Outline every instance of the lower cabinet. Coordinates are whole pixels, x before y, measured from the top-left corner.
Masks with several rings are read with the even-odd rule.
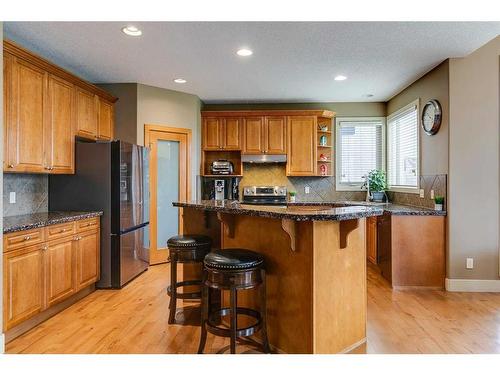
[[[377,217],[368,217],[366,220],[366,244],[367,260],[374,264],[377,264]]]
[[[79,291],[98,281],[100,265],[100,230],[98,217],[84,221],[70,223],[63,228],[60,224],[44,228],[40,231],[41,237],[38,244],[21,247],[17,243],[12,251],[13,238],[32,238],[28,235],[23,235],[29,231],[10,233],[4,236],[4,247],[6,251],[3,256],[4,285],[3,292],[3,310],[4,323],[6,331],[70,297]],[[53,232],[53,228],[59,229]],[[11,244],[9,248],[6,244]]]

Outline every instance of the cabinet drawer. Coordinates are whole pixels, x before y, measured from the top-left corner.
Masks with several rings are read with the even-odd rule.
[[[77,228],[77,232],[85,231],[88,230],[93,229],[97,229],[99,226],[99,219],[100,218],[96,217],[95,218],[87,219],[76,222]]]
[[[37,228],[35,229],[27,230],[23,231],[15,232],[4,235],[4,250],[5,252],[16,249],[38,244],[44,242],[44,228]]]
[[[47,240],[51,240],[61,238],[71,234],[75,234],[75,222],[66,222],[68,223],[63,223],[55,225],[52,225],[47,227],[46,238]]]

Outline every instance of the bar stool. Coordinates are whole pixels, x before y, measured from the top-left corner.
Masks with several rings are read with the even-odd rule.
[[[230,351],[233,355],[236,350],[236,338],[248,337],[260,331],[262,335],[262,345],[264,353],[271,353],[268,341],[266,323],[266,289],[264,263],[263,256],[255,252],[244,249],[225,249],[211,252],[205,257],[202,290],[202,311],[201,334],[198,353],[203,353],[208,331],[216,336],[230,337]],[[259,287],[260,311],[237,306],[237,290],[251,289]],[[213,305],[209,304],[209,290],[230,290],[230,307],[213,309]],[[238,315],[244,315],[252,318],[255,322],[248,326],[240,328],[237,325]],[[230,329],[218,327],[221,317],[230,315]]]
[[[170,285],[167,289],[167,292],[170,297],[169,312],[169,316],[168,323],[172,325],[175,321],[175,317],[177,305],[177,299],[201,299],[201,292],[181,293],[176,292],[179,287],[183,287],[197,285],[202,286],[202,280],[191,280],[177,281],[177,263],[202,263],[206,255],[210,252],[212,241],[210,237],[201,235],[178,235],[170,238],[167,243],[171,265],[171,280]]]

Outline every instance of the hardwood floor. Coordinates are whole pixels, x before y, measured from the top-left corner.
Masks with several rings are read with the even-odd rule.
[[[168,265],[154,266],[120,291],[100,290],[95,292],[64,311],[6,345],[6,353],[196,353],[199,335],[198,309],[193,306],[178,312],[178,318],[186,321],[185,325],[168,325],[168,299],[166,292],[169,276]],[[356,349],[354,353],[500,353],[500,293],[452,293],[441,291],[393,291],[385,280],[379,275],[374,267],[368,267],[368,339],[366,344]],[[208,334],[206,352],[215,353],[228,346],[228,340]],[[239,346],[239,352],[255,352],[248,346]]]

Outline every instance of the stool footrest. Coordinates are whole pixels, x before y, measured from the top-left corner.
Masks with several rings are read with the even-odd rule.
[[[197,292],[183,293],[176,293],[176,298],[181,299],[201,299],[201,293],[202,292],[198,291]],[[187,281],[183,281],[175,283],[175,287],[176,289],[181,287],[190,286],[201,286],[202,282],[201,280],[185,280]],[[172,296],[172,286],[168,286],[167,291],[168,296]]]
[[[260,312],[249,308],[237,307],[236,311],[237,315],[243,315],[248,316],[253,318],[257,321],[253,324],[242,328],[236,329],[236,337],[246,337],[250,336],[254,334],[260,330],[262,326],[262,318]],[[209,317],[207,321],[205,322],[207,331],[213,334],[224,337],[231,337],[231,330],[227,328],[222,328],[217,326],[217,320],[221,317],[230,315],[231,308],[222,308],[211,312]]]

